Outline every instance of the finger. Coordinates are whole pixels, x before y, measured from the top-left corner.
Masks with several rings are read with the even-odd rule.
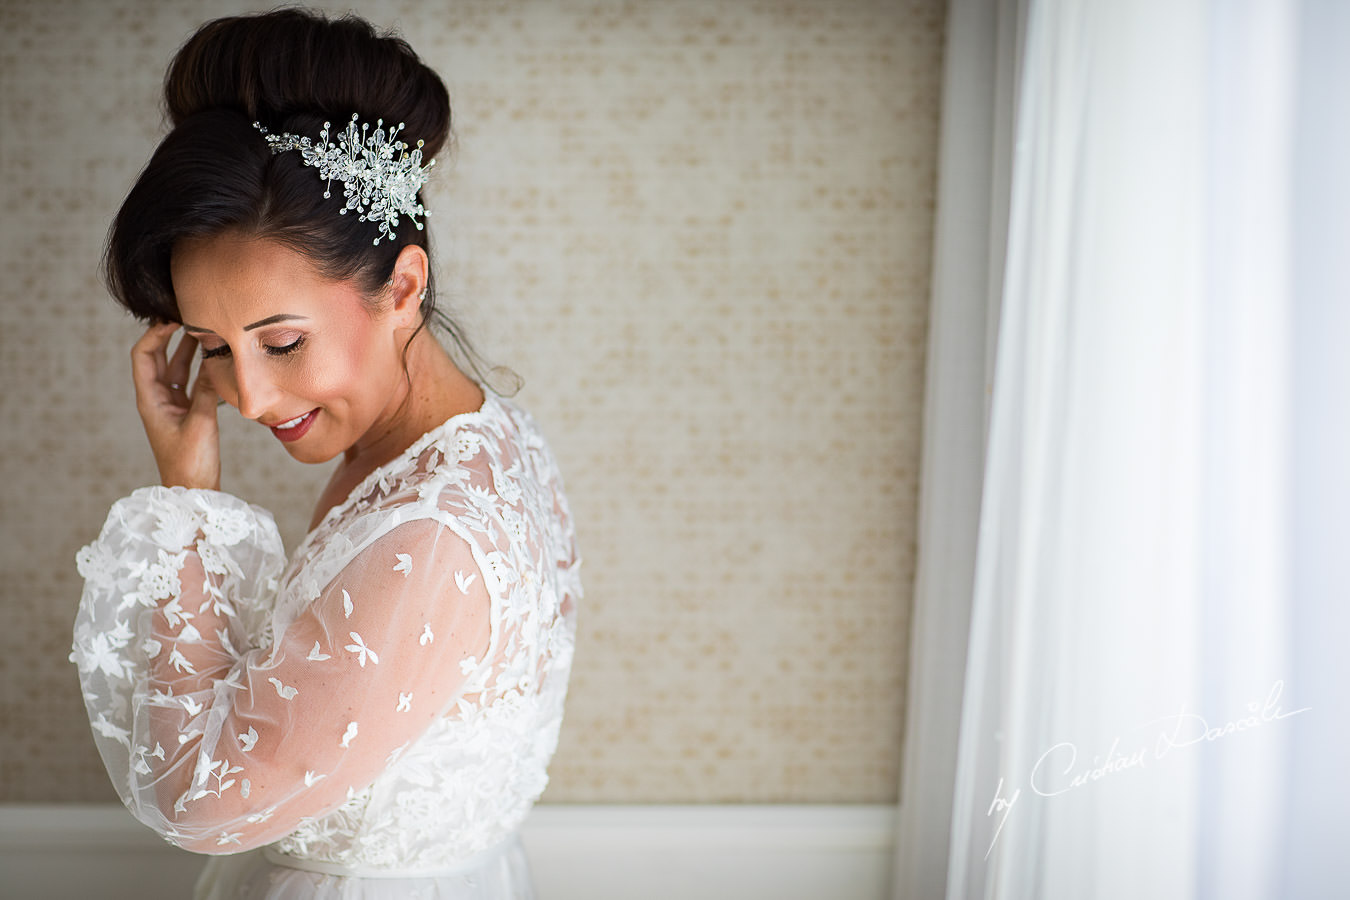
[[[162,350],[166,347],[175,331],[181,327],[177,322],[162,322],[150,325],[133,346],[132,350],[133,356],[144,353]]]
[[[207,373],[199,370],[197,378],[192,387],[189,416],[208,416],[214,421],[216,414],[218,395]]]
[[[138,399],[146,399],[153,395],[153,387],[155,383],[162,380],[168,365],[164,350],[173,333],[179,326],[170,322],[151,325],[132,347],[132,360],[133,380],[136,387]]]
[[[185,333],[179,343],[173,355],[168,364],[166,374],[170,387],[176,393],[180,390],[185,390],[189,382],[191,364],[198,342],[192,335]]]

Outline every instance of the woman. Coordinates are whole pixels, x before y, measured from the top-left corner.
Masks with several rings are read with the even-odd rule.
[[[73,651],[98,747],[120,796],[134,815],[178,846],[212,856],[197,885],[197,898],[361,897],[496,898],[534,896],[517,829],[543,790],[562,719],[580,589],[571,523],[554,459],[528,415],[460,370],[425,327],[436,311],[420,187],[451,126],[446,88],[401,40],[379,36],[366,22],[289,10],[208,22],[178,51],[165,82],[171,129],[131,191],[112,226],[106,261],[109,286],[120,303],[151,325],[131,353],[137,405],[163,481],[116,502],[98,539],[78,554],[85,587],[75,627]],[[292,458],[305,462],[339,460],[304,539],[287,561],[270,513],[221,491],[216,408],[223,402],[272,431]]]

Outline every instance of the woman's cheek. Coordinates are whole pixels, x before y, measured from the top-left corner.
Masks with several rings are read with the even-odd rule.
[[[359,405],[358,396],[374,388],[371,368],[367,365],[367,353],[359,346],[348,345],[340,348],[330,348],[321,354],[313,354],[300,376],[298,388],[314,400],[328,403],[339,400],[345,400],[347,405]]]

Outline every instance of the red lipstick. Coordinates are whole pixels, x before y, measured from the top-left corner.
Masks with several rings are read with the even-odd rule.
[[[296,423],[291,427],[269,426],[273,434],[280,440],[284,442],[291,442],[303,437],[312,425],[319,410],[315,408],[297,420],[289,420]],[[285,425],[290,423],[281,423]]]

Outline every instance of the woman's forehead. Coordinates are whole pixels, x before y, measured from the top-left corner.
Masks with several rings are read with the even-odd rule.
[[[237,329],[279,314],[310,317],[345,307],[344,298],[359,303],[360,293],[351,285],[324,277],[304,255],[276,241],[249,237],[230,232],[208,238],[188,238],[175,245],[171,267],[174,290],[183,322],[217,332],[216,324]]]

